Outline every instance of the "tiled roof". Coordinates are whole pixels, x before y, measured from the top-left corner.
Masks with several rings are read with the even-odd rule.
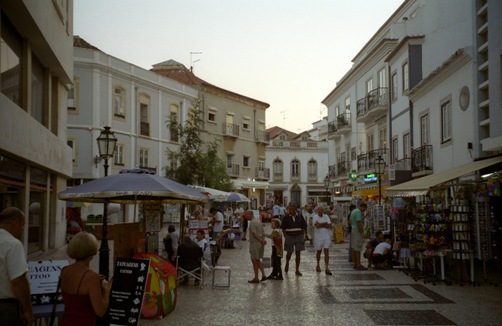
[[[287,135],[287,140],[293,140],[297,135],[297,134],[276,126],[269,128],[265,131],[268,133],[269,137],[271,140],[278,136],[279,134],[284,133]]]
[[[182,64],[174,60],[168,60],[154,65],[150,71],[154,72],[160,75],[177,81],[184,84],[192,86],[195,85],[202,86],[216,90],[219,92],[223,92],[244,100],[249,100],[264,106],[267,108],[271,105],[267,103],[253,99],[219,87],[209,83],[206,81],[196,76],[191,70],[187,68]]]
[[[102,52],[101,50],[94,46],[89,43],[76,34],[73,38],[73,46],[75,47],[91,49],[100,51]]]
[[[189,85],[201,85],[214,86],[197,77],[193,72],[188,69],[182,64],[174,60],[168,60],[157,64],[154,64],[152,69],[149,70],[163,76],[177,81],[184,84]]]

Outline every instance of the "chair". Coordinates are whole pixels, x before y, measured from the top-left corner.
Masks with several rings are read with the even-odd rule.
[[[191,275],[195,280],[195,285],[200,282],[201,288],[204,284],[204,280],[203,265],[204,267],[203,254],[202,250],[198,245],[192,246],[188,246],[183,244],[179,244],[177,252],[176,263],[177,276],[176,279],[178,285],[180,280],[180,279],[184,279],[188,284],[188,279]]]

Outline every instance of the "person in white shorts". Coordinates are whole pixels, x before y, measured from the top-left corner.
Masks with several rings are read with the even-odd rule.
[[[326,275],[332,275],[332,273],[329,269],[329,249],[331,245],[331,232],[332,226],[331,221],[328,215],[324,214],[324,209],[322,206],[318,206],[316,212],[313,216],[314,234],[314,244],[316,251],[316,256],[317,262],[316,271],[321,273],[320,263],[321,251],[325,252],[324,253],[325,271]]]

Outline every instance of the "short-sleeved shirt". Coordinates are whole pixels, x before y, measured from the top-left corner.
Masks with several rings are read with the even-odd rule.
[[[22,243],[6,230],[0,228],[0,299],[6,299],[15,297],[12,290],[11,281],[21,276],[28,271],[28,265],[25,256],[25,252]]]
[[[250,220],[249,227],[250,236],[249,237],[250,241],[249,250],[251,257],[251,259],[259,259],[263,258],[264,252],[264,246],[258,238],[257,240],[253,235],[254,232],[259,238],[263,238],[263,226],[261,222],[256,218],[252,218],[254,219]]]
[[[319,240],[327,239],[331,239],[331,230],[327,228],[321,227],[323,228],[319,228],[315,227],[316,222],[317,223],[326,223],[331,224],[331,221],[328,215],[324,214],[320,217],[317,213],[315,214],[314,214],[312,219],[314,227],[314,239]]]
[[[279,216],[280,214],[280,209],[279,204],[278,206],[277,204],[273,206],[273,216]]]
[[[386,249],[389,250],[391,249],[391,245],[388,243],[384,241],[380,243],[374,248],[373,255],[378,255],[376,254],[383,255]]]
[[[215,223],[213,226],[213,232],[220,233],[218,232],[222,232],[223,228],[223,222],[224,220],[222,212],[217,211],[214,217],[215,221],[219,221],[221,223]]]
[[[350,215],[350,219],[352,228],[352,231],[359,232],[358,225],[357,227],[357,223],[359,220],[362,224],[362,213],[360,209],[357,208],[353,210]]]

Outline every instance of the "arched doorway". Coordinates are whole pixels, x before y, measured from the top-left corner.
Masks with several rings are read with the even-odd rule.
[[[291,188],[290,192],[291,194],[291,200],[290,202],[298,207],[301,207],[301,189],[299,185],[298,184],[294,184]]]

